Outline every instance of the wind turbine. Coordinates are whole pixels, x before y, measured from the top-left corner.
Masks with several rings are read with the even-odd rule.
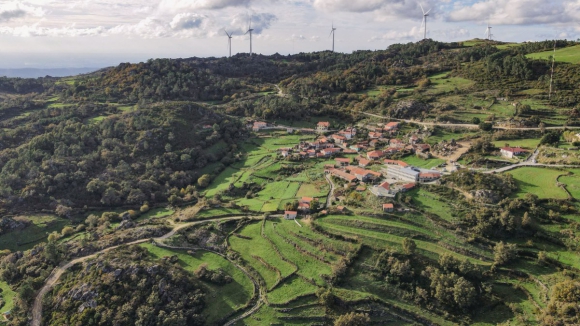
[[[248,34],[249,32],[250,40],[250,58],[252,55],[252,32],[255,30],[251,28],[251,24],[252,20],[251,19],[251,15],[250,17],[249,26],[247,31],[244,35]]]
[[[233,31],[232,33],[228,33],[225,29],[224,31],[225,33],[228,37],[229,56],[230,58],[231,56],[231,51],[232,39]]]
[[[492,36],[491,31],[492,27],[488,23],[486,31],[486,39],[488,40],[492,40]]]
[[[424,39],[427,39],[427,17],[429,16],[429,12],[433,9],[429,9],[426,13],[424,10],[424,9],[420,3],[419,4],[423,13],[423,15],[422,28],[424,24]]]
[[[332,26],[331,31],[329,37],[332,36],[332,52],[334,52],[335,46],[335,35],[336,27],[335,29],[333,23]]]

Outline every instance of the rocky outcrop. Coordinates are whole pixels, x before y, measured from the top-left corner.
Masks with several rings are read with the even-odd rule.
[[[491,204],[499,202],[501,200],[500,193],[499,195],[496,191],[488,190],[474,190],[469,193],[473,196],[473,198],[476,200],[483,203]]]
[[[420,116],[424,112],[428,112],[430,107],[426,104],[415,100],[406,100],[404,101],[399,101],[389,110],[391,117],[395,118],[404,119],[412,118]]]

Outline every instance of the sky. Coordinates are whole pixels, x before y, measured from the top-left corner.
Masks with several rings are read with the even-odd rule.
[[[232,53],[249,52],[248,23],[252,20],[254,52],[264,54],[284,54],[328,50],[332,47],[331,26],[336,28],[335,51],[349,53],[356,50],[375,50],[387,48],[390,44],[413,42],[423,39],[422,8],[430,10],[427,25],[429,38],[440,41],[458,41],[485,37],[488,22],[495,40],[518,42],[559,38],[580,39],[580,0],[298,0],[28,0],[0,1],[0,68],[54,68],[103,67],[125,62],[141,62],[150,58],[219,57],[228,55],[228,41],[224,31],[234,34],[232,41]]]

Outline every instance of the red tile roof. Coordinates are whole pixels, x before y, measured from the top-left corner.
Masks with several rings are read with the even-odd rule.
[[[393,209],[394,207],[395,206],[391,203],[387,203],[389,204],[383,204],[383,209]]]
[[[330,125],[330,123],[328,122],[318,122],[317,126],[318,125],[319,126],[329,127]]]

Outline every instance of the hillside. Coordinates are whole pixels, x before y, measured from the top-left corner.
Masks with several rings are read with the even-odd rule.
[[[250,57],[241,53],[231,58],[154,59],[138,64],[123,64],[77,77],[25,79],[0,78],[0,310],[9,325],[117,325],[133,323],[145,325],[222,325],[333,324],[346,319],[367,323],[402,325],[566,325],[578,323],[579,277],[580,148],[580,66],[572,57],[578,43],[558,40],[552,95],[549,91],[551,64],[544,55],[555,41],[516,44],[475,40],[457,43],[425,42],[393,45],[386,49],[345,54],[326,52]]]

